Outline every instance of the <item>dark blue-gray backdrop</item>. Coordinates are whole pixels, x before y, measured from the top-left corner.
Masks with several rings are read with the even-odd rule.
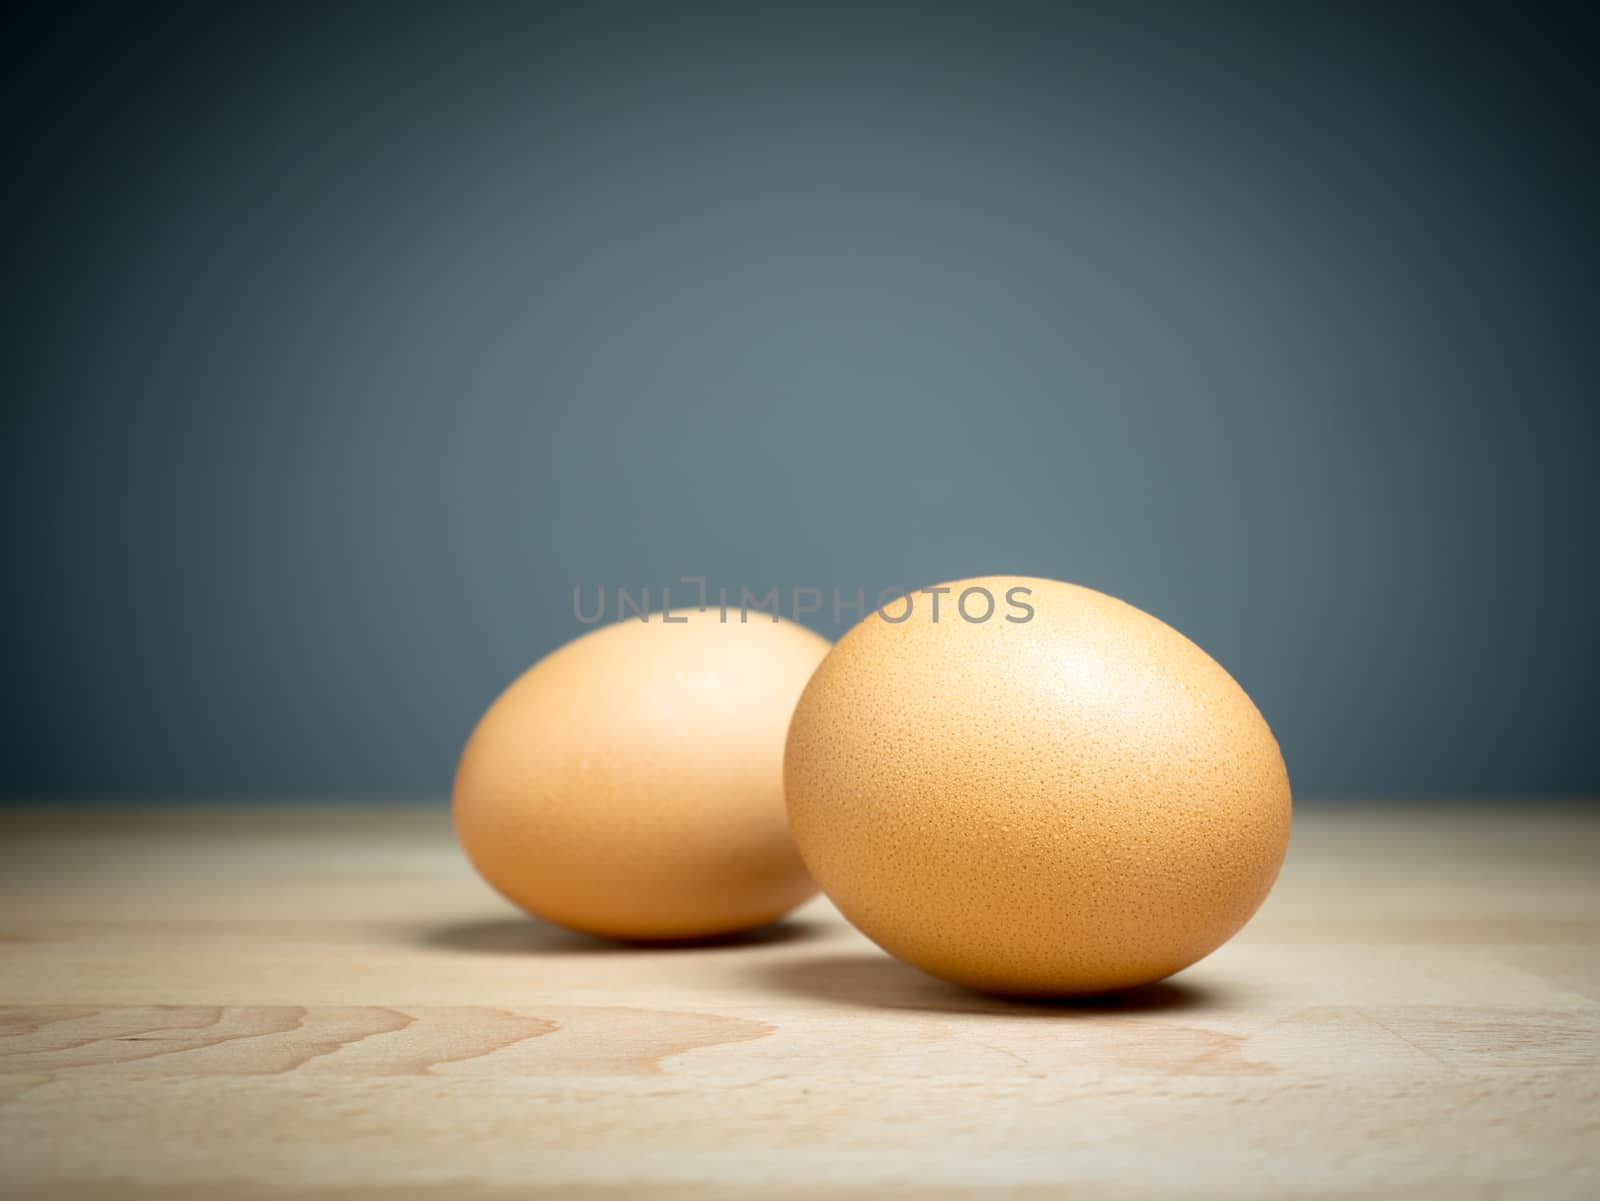
[[[5,792],[20,795],[444,795],[459,746],[485,702],[522,667],[574,634],[572,587],[660,587],[686,574],[743,586],[888,587],[1002,570],[1068,578],[1124,596],[1207,647],[1251,691],[1279,735],[1300,795],[1597,791],[1595,466],[1600,354],[1595,19],[1580,13],[1340,6],[512,6],[289,9],[13,8],[5,21]]]

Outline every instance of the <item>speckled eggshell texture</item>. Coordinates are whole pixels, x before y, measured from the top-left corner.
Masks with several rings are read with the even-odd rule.
[[[912,616],[896,624],[903,600],[870,615],[840,639],[808,683],[790,725],[785,763],[786,796],[793,831],[812,874],[848,918],[890,953],[938,977],[992,993],[1042,996],[1099,993],[1157,981],[1209,954],[1241,928],[1267,896],[1281,866],[1290,833],[1291,792],[1279,746],[1255,705],[1223,668],[1176,630],[1120,600],[1071,584],[1031,578],[991,577],[950,583],[935,624],[928,595],[914,594]],[[958,596],[976,586],[995,597],[996,611],[985,623],[968,622],[954,608]],[[974,594],[967,611],[981,615],[985,602]]]
[[[630,940],[686,940],[748,929],[774,920],[816,892],[788,831],[782,791],[783,743],[795,700],[830,644],[804,627],[753,613],[747,622],[711,611],[686,610],[597,628],[547,656],[514,682],[484,715],[461,756],[452,803],[458,836],[478,872],[508,899],[539,917],[588,933]]]

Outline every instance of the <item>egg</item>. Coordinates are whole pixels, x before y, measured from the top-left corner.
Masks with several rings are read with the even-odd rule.
[[[787,724],[803,685],[830,645],[823,637],[793,623],[714,609],[675,611],[597,628],[548,655],[515,681],[487,710],[465,746],[454,781],[453,810],[457,834],[473,865],[497,891],[534,915],[579,931],[626,940],[678,940],[726,934],[769,923],[816,892],[789,834],[782,790],[782,762]]]
[[[812,875],[850,921],[891,954],[937,977],[991,993],[1042,996],[1101,993],[1155,982],[1201,959],[1236,933],[1264,901],[1282,865],[1290,832],[1291,798],[1285,763],[1271,730],[1242,688],[1198,646],[1148,613],[1088,588],[1043,579],[994,577],[953,582],[887,605],[853,627],[824,659],[801,696],[789,728],[784,784],[793,832]]]

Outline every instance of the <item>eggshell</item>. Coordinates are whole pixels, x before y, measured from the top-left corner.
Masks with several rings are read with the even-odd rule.
[[[1111,596],[1069,584],[1017,576],[954,581],[935,623],[927,595],[898,624],[872,613],[843,637],[818,668],[798,703],[788,736],[784,778],[791,823],[810,872],[849,919],[887,951],[931,974],[981,990],[1020,995],[1071,995],[1121,989],[1159,980],[1205,956],[1238,931],[1268,895],[1286,852],[1291,812],[1289,780],[1277,742],[1248,695],[1208,654],[1161,621]],[[988,621],[968,622],[953,607],[958,596],[971,587],[986,589],[998,602]],[[1005,599],[1013,588],[1026,588],[1031,621]],[[967,609],[976,616],[985,605],[975,596]],[[901,618],[903,601],[886,610]]]
[[[625,939],[654,940],[695,938],[742,930],[772,921],[816,891],[788,834],[782,791],[782,758],[787,724],[800,690],[830,644],[802,626],[752,613],[746,623],[713,609],[680,611],[598,628],[548,655],[513,683],[485,714],[466,746],[456,776],[453,805],[459,839],[482,876],[510,900],[540,917],[585,932]]]

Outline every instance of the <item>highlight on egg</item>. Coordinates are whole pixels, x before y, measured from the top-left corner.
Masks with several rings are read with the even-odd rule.
[[[452,795],[458,837],[476,869],[501,894],[538,917],[587,933],[628,940],[681,940],[726,934],[770,923],[816,892],[788,830],[782,788],[783,744],[795,701],[830,644],[818,634],[788,621],[724,619],[719,610],[686,609],[596,628],[548,655],[517,679],[486,711],[463,751]]]
[[[1115,598],[1073,584],[1023,577],[988,577],[944,584],[952,597],[979,588],[996,597],[1024,597],[1033,615],[1017,620],[932,619],[930,609],[869,613],[828,652],[802,694],[789,727],[784,771],[788,813],[801,854],[818,883],[849,920],[890,953],[938,977],[988,992],[1057,997],[1120,990],[1160,980],[1213,952],[1243,926],[1268,895],[1286,853],[1291,817],[1290,785],[1279,745],[1255,705],[1228,673],[1196,645],[1158,619]]]

